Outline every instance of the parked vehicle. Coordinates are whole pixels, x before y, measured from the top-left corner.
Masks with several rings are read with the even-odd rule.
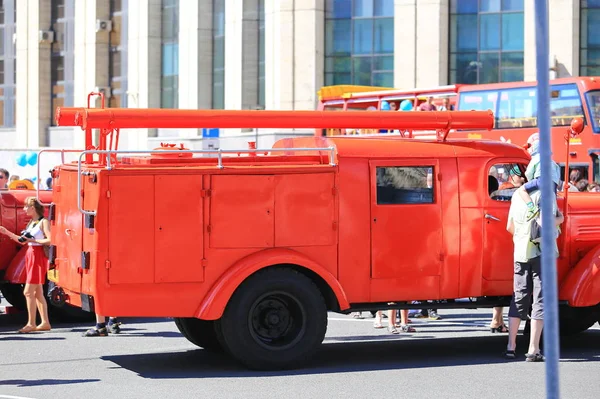
[[[67,303],[105,315],[155,317],[174,317],[180,332],[194,344],[210,350],[224,350],[252,369],[294,368],[311,358],[325,337],[328,311],[345,313],[388,308],[413,308],[412,301],[437,300],[436,308],[461,308],[507,306],[513,290],[513,243],[506,227],[511,193],[500,189],[490,171],[502,168],[523,176],[530,157],[522,147],[496,141],[446,138],[452,122],[465,128],[491,129],[494,119],[491,112],[409,113],[357,113],[350,118],[342,113],[314,111],[223,111],[123,109],[61,109],[57,125],[101,130],[104,141],[82,154],[78,162],[57,166],[54,171],[54,212],[52,241],[56,248],[56,273],[50,277],[59,285],[54,294]],[[418,140],[389,136],[304,137],[279,140],[271,149],[219,150],[198,157],[181,147],[167,145],[143,155],[118,151],[112,137],[122,128],[274,127],[289,128],[338,128],[350,125],[355,128],[437,129],[438,140]],[[566,200],[562,195],[558,202],[565,215],[558,262],[562,333],[585,331],[600,318],[600,278],[595,261],[600,255],[599,209],[595,194],[571,193]]]
[[[494,126],[491,131],[469,130],[458,131],[453,134],[453,138],[478,138],[510,141],[519,145],[523,144],[532,133],[537,131],[537,81],[527,82],[508,82],[472,85],[468,84],[460,84],[417,89],[395,89],[347,85],[325,86],[319,92],[318,110],[355,111],[363,111],[371,107],[381,109],[381,101],[393,102],[399,105],[406,100],[418,105],[433,97],[434,103],[439,106],[444,98],[448,98],[451,108],[455,110],[491,110],[494,114]],[[550,82],[550,103],[553,158],[564,170],[566,162],[583,173],[583,178],[593,181],[600,181],[600,77],[581,76],[556,79]],[[572,118],[580,118],[585,122],[582,133],[571,139],[571,151],[567,154],[564,150],[563,131],[570,125]],[[327,131],[317,130],[316,135],[349,134],[345,129],[332,129]]]

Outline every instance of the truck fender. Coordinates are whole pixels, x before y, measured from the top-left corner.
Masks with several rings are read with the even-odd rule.
[[[16,254],[10,263],[4,275],[4,280],[10,283],[15,284],[26,284],[26,276],[25,257],[27,250],[28,246],[24,245]]]
[[[268,249],[250,255],[238,261],[219,278],[204,298],[196,313],[196,317],[205,320],[215,320],[221,317],[228,302],[235,291],[250,275],[266,267],[282,264],[290,264],[299,266],[310,270],[322,278],[331,289],[337,300],[341,310],[349,309],[350,305],[343,289],[336,278],[322,266],[303,255],[288,249]]]
[[[560,298],[568,301],[568,304],[573,307],[580,307],[593,306],[600,303],[600,244],[586,254],[569,273],[565,278],[560,289]]]

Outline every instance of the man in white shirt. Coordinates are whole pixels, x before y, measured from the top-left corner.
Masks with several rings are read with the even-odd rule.
[[[513,235],[514,249],[514,292],[509,311],[509,338],[505,358],[515,359],[516,339],[521,320],[527,320],[530,307],[531,307],[531,329],[529,349],[526,355],[526,361],[533,362],[545,361],[540,351],[539,346],[543,324],[543,301],[541,277],[541,252],[538,240],[532,240],[532,229],[535,223],[541,224],[541,215],[534,219],[527,221],[528,206],[517,192],[512,196],[507,225],[507,230]],[[564,219],[563,215],[557,210],[556,197],[554,197],[553,210],[556,226],[560,225]],[[539,206],[540,196],[539,190],[531,194],[531,198],[535,205]],[[554,252],[558,257],[558,247],[554,239]]]

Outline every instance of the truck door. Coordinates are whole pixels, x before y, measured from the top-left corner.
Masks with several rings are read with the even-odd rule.
[[[56,272],[58,276],[58,285],[75,292],[81,292],[82,275],[83,273],[82,264],[83,216],[77,208],[77,195],[82,195],[77,190],[77,170],[62,170],[54,183],[53,201],[58,204],[63,204],[63,206],[57,206],[54,224],[51,228],[52,240],[57,247],[56,266]]]
[[[439,294],[439,282],[442,263],[443,232],[442,223],[441,190],[432,185],[439,169],[439,162],[433,158],[404,161],[370,161],[371,191],[371,297],[373,301],[387,301],[401,298],[420,299],[436,299]]]
[[[482,295],[502,295],[512,291],[513,273],[513,247],[512,236],[506,229],[509,210],[512,196],[518,186],[522,184],[524,180],[522,176],[527,165],[515,162],[495,160],[487,165],[486,181],[483,186],[488,188],[484,195],[483,208],[481,214],[481,222],[483,226],[482,263]]]

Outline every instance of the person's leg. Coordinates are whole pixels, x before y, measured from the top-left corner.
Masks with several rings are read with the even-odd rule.
[[[382,313],[381,311],[377,311],[375,315],[374,326],[374,328],[383,328],[382,323]]]
[[[528,354],[533,355],[540,354],[540,346],[539,348],[544,322],[545,321],[541,320],[531,319],[531,330]]]
[[[118,318],[114,317],[110,317],[108,323],[107,327],[110,333],[117,334],[121,332],[121,327],[120,329],[121,322],[116,319]]]
[[[41,322],[36,328],[37,331],[50,331],[51,327],[48,314],[48,308],[46,300],[44,293],[43,286],[40,284],[35,284],[35,296],[37,304],[37,308],[40,314]]]
[[[24,333],[28,333],[34,330],[36,326],[36,304],[35,289],[35,285],[29,284],[25,284],[23,293],[26,301],[26,305],[28,313],[28,319],[27,323],[24,327],[19,330],[19,332]]]
[[[501,332],[505,333],[509,331],[504,323],[503,316],[503,307],[496,307],[494,308],[493,309],[493,316],[490,324],[490,328],[492,332]]]
[[[106,336],[108,335],[108,331],[106,327],[106,320],[105,316],[96,313],[96,326],[86,331],[83,335],[84,336],[89,337]]]
[[[392,333],[397,334],[398,332],[395,326],[396,322],[396,311],[395,309],[392,309],[388,310],[388,331]]]
[[[409,313],[408,309],[401,309],[400,312],[401,323],[401,327],[400,327],[402,332],[416,332],[416,331],[413,327],[409,326],[408,325],[408,317]]]
[[[531,314],[531,330],[529,347],[528,351],[528,355],[533,355],[540,354],[540,350],[539,346],[544,323],[543,320],[544,309],[543,304],[542,285],[541,278],[541,258],[538,257],[531,260],[533,291],[533,300]]]

